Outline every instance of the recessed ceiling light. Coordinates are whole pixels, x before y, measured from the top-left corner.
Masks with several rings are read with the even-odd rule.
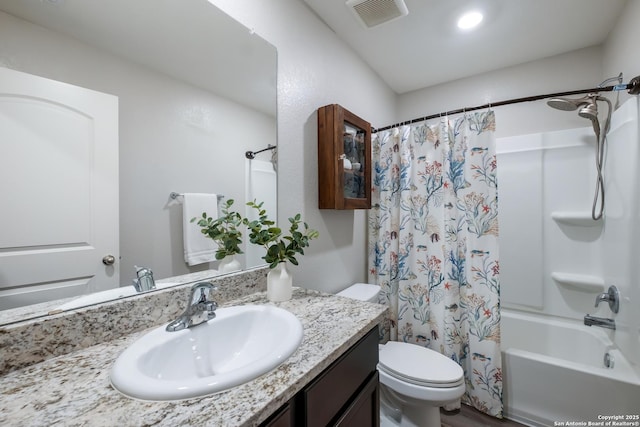
[[[460,29],[467,30],[471,29],[475,27],[480,24],[483,19],[483,14],[477,11],[472,11],[464,14],[458,19],[457,25]]]

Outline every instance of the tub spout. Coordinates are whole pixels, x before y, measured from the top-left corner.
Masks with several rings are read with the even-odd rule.
[[[614,330],[616,329],[615,323],[614,319],[602,318],[594,316],[587,314],[584,318],[584,324],[587,326],[597,326]]]

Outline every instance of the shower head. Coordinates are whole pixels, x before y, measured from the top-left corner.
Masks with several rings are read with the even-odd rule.
[[[600,135],[600,126],[598,116],[598,108],[596,102],[596,98],[592,98],[590,103],[580,109],[578,113],[579,116],[591,120],[597,139]]]
[[[561,98],[552,98],[547,101],[548,105],[553,108],[565,111],[572,111],[577,109],[584,104],[588,104],[592,102],[592,94],[577,99]]]
[[[601,97],[596,93],[590,93],[583,97],[575,99],[565,98],[552,98],[548,100],[547,104],[553,108],[565,111],[572,111],[579,108],[578,115],[591,121],[597,139],[599,139],[601,130],[598,115],[598,110],[597,101],[601,100],[609,102],[607,98]]]
[[[579,116],[585,118],[592,120],[597,120],[598,109],[596,104],[595,101],[593,101],[580,109],[578,113]]]
[[[597,181],[596,182],[596,190],[591,215],[593,220],[598,220],[603,217],[605,192],[604,187],[604,180],[602,171],[604,159],[604,147],[611,120],[612,104],[608,98],[599,95],[599,92],[592,92],[581,98],[576,99],[562,98],[552,98],[547,101],[548,105],[553,108],[565,111],[572,111],[579,108],[578,115],[591,121],[595,135]],[[598,116],[598,101],[606,102],[608,107],[604,128],[601,131],[600,122]],[[597,210],[597,200],[601,200],[599,210]]]

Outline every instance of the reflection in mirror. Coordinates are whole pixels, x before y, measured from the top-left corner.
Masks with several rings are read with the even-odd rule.
[[[216,194],[235,201],[235,208],[242,211],[247,200],[264,200],[271,216],[276,216],[276,149],[259,153],[251,160],[244,157],[247,151],[257,152],[276,143],[276,49],[205,0],[109,0],[20,1],[0,0],[0,66],[9,74],[0,74],[0,150],[12,156],[2,156],[0,180],[11,185],[11,214],[0,220],[0,310],[56,299],[67,298],[126,285],[116,297],[126,294],[136,274],[135,265],[151,268],[156,279],[181,276],[180,283],[217,274],[217,261],[189,266],[185,261],[183,241],[183,203],[170,197],[171,192]],[[104,105],[112,124],[102,125],[84,104],[78,108],[74,93],[95,95]],[[243,243],[242,268],[263,264],[262,255]],[[34,317],[62,304],[50,303],[11,311]],[[112,238],[106,246],[87,256],[100,233]],[[59,258],[72,252],[86,254],[78,270],[79,261]],[[112,133],[116,144],[105,149],[97,143]],[[43,80],[53,95],[33,93]],[[101,186],[111,172],[115,177],[104,192]],[[106,175],[99,172],[109,158],[113,163]],[[62,151],[51,148],[60,141],[70,141]],[[114,226],[98,226],[107,215]],[[29,233],[29,222],[42,224]],[[59,129],[70,129],[80,122],[77,129],[66,134]],[[164,285],[176,283],[169,279],[155,281]],[[17,320],[3,315],[0,322]],[[30,183],[21,187],[28,172]],[[96,275],[112,283],[94,279]],[[38,115],[29,110],[34,105]]]
[[[343,135],[344,153],[345,157],[343,163],[344,179],[344,198],[366,198],[365,189],[364,169],[362,166],[366,163],[365,148],[365,131],[352,124],[345,121]]]

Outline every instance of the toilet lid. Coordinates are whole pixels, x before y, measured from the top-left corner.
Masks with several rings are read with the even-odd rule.
[[[379,357],[379,366],[389,374],[414,384],[436,387],[452,387],[462,383],[464,373],[462,369],[456,362],[437,352],[418,345],[400,342],[391,341],[384,345],[380,346]]]

